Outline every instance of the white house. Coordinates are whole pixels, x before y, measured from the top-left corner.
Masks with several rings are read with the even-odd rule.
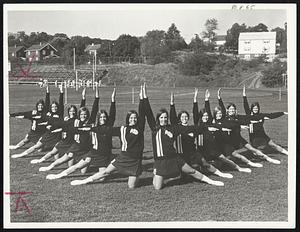
[[[226,35],[218,35],[216,36],[215,37],[216,49],[217,49],[222,46],[226,43]]]
[[[266,54],[269,59],[269,60],[273,60],[275,56],[276,46],[276,32],[242,32],[244,33],[240,33],[239,37],[238,46],[238,53],[240,58],[246,59],[250,59],[254,57],[258,57],[261,55]]]

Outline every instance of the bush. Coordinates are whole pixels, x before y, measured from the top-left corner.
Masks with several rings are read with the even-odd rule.
[[[190,76],[193,76],[203,74],[208,75],[213,68],[217,62],[217,57],[214,55],[209,55],[202,53],[199,53],[195,54],[191,54],[187,55],[183,61],[179,61],[178,67],[182,74]]]

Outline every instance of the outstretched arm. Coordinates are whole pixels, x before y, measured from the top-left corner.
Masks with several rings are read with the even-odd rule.
[[[63,97],[64,93],[63,92],[63,88],[62,83],[59,87],[60,93],[59,98],[59,102],[58,113],[60,118],[63,118],[64,112],[64,106]]]
[[[244,110],[247,115],[250,115],[251,113],[251,112],[248,102],[246,94],[246,89],[244,84],[243,91],[243,102]]]
[[[146,86],[144,85],[143,89],[144,101],[145,112],[149,126],[152,131],[155,130],[155,120],[150,104],[149,100],[147,96],[146,90]]]
[[[178,122],[176,112],[174,101],[174,94],[172,91],[171,95],[170,108],[170,119],[171,125],[175,125],[179,123]]]
[[[99,90],[97,84],[96,86],[95,95],[95,99],[93,103],[91,114],[90,119],[89,117],[88,123],[95,123],[96,117],[99,107]]]
[[[205,110],[208,114],[209,119],[207,120],[210,122],[212,122],[213,119],[210,107],[209,99],[210,95],[210,93],[207,89],[206,91],[205,96]]]
[[[197,98],[198,90],[196,87],[195,90],[193,104],[193,117],[194,125],[197,125],[199,121],[199,112]]]
[[[84,88],[82,92],[82,97],[81,101],[80,108],[85,106],[86,104],[86,88]]]
[[[222,117],[225,117],[226,113],[226,109],[222,100],[221,95],[221,88],[219,88],[218,93],[218,99],[219,105],[221,108],[222,113]]]
[[[45,108],[44,112],[46,112],[47,113],[50,109],[50,96],[49,87],[47,83],[46,90],[45,104]]]
[[[140,93],[139,95],[140,99],[138,109],[139,116],[138,121],[138,127],[143,131],[144,131],[145,125],[145,120],[146,122],[145,115],[145,103],[143,97],[143,89],[145,88],[145,84],[144,83],[144,88],[142,85],[140,89]]]
[[[115,121],[116,115],[116,106],[115,99],[116,93],[116,89],[114,88],[111,98],[111,103],[109,112],[108,125],[113,126]]]

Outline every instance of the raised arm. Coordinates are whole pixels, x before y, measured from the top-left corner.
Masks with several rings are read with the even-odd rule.
[[[209,119],[207,120],[210,122],[212,122],[213,118],[210,107],[209,99],[210,95],[210,92],[207,90],[206,89],[205,96],[205,110],[208,114]]]
[[[172,91],[171,95],[170,108],[170,119],[171,125],[175,125],[178,124],[177,116],[174,102],[174,94]]]
[[[59,103],[58,112],[60,117],[63,118],[64,112],[64,105],[63,98],[64,94],[63,92],[63,88],[62,83],[59,87],[60,92],[59,99]]]
[[[155,120],[150,104],[149,100],[147,96],[146,90],[146,86],[144,84],[143,90],[144,104],[145,112],[149,126],[152,131],[156,130],[155,129],[155,124],[156,126]]]
[[[246,89],[244,84],[243,91],[243,102],[244,110],[247,115],[250,115],[251,113],[251,112],[248,102],[246,95]]]
[[[34,110],[32,111],[20,112],[12,113],[11,112],[10,117],[21,118],[32,119],[32,115],[35,114],[33,113],[37,111]]]
[[[197,125],[199,121],[199,112],[197,98],[198,90],[199,89],[195,88],[195,91],[193,103],[193,117],[194,125]]]
[[[99,109],[99,90],[97,84],[96,85],[95,96],[95,100],[94,100],[92,108],[91,115],[88,121],[88,125],[90,123],[95,123],[97,113]]]
[[[85,106],[86,104],[86,88],[84,88],[82,92],[82,97],[81,101],[80,108]]]
[[[144,87],[142,86],[141,85],[140,92],[139,96],[140,98],[138,110],[139,115],[138,122],[138,127],[142,130],[144,131],[145,125],[145,120],[146,122],[145,115],[145,103],[143,97],[143,91]]]
[[[115,101],[116,89],[114,88],[111,98],[111,103],[109,112],[108,125],[113,126],[115,121],[116,115],[116,105]]]
[[[222,100],[221,95],[221,88],[219,88],[218,93],[218,99],[219,105],[221,108],[222,114],[223,116],[221,117],[225,117],[226,113],[226,109]]]
[[[46,88],[46,92],[45,103],[45,108],[44,112],[46,112],[47,113],[50,109],[50,96],[49,87],[47,84]]]

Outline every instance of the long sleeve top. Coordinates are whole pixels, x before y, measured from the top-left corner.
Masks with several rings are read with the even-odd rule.
[[[97,127],[92,128],[91,133],[92,139],[93,149],[98,151],[101,154],[105,155],[109,155],[111,154],[112,144],[112,132],[111,128],[113,127],[115,121],[116,113],[116,106],[115,102],[111,102],[110,110],[109,111],[109,115],[106,124],[102,125],[98,125]]]
[[[255,114],[252,112],[249,106],[248,101],[246,96],[243,96],[243,104],[246,115],[250,116],[249,133],[250,140],[255,139],[253,138],[258,137],[266,135],[263,124],[264,124],[265,118],[265,117],[269,119],[275,119],[285,114],[283,112],[265,113],[261,113],[259,112]]]
[[[22,112],[12,113],[11,112],[10,117],[14,117],[21,116],[26,119],[29,119],[31,122],[31,131],[35,132],[42,133],[46,132],[46,125],[38,125],[43,122],[44,122],[46,117],[46,113],[48,112],[50,101],[50,94],[48,93],[46,93],[44,109],[41,111],[35,110]]]
[[[155,120],[149,101],[146,97],[145,102],[146,114],[148,123],[150,128],[152,132],[152,139],[154,159],[168,159],[173,157],[176,155],[176,151],[173,145],[175,140],[179,134],[198,133],[203,133],[204,129],[203,127],[188,126],[178,125],[180,124],[174,125],[169,124],[165,126],[157,126]]]
[[[175,140],[175,144],[176,152],[179,154],[189,153],[194,152],[196,151],[195,142],[195,137],[198,137],[192,132],[191,132],[187,134],[178,134]],[[175,106],[176,105],[172,104],[170,106],[170,121],[172,126],[179,124],[180,124],[178,119],[177,118]]]

